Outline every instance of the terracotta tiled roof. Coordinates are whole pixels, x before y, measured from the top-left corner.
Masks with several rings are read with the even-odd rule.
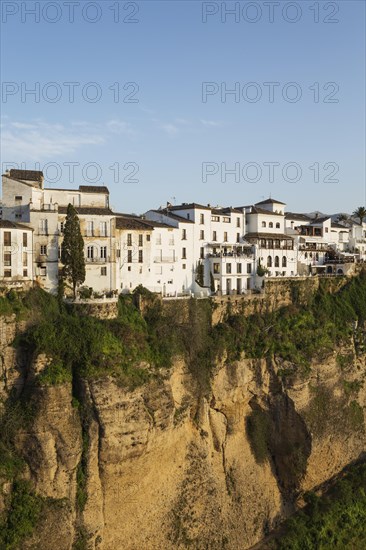
[[[255,204],[257,205],[270,204],[275,204],[273,203],[285,205],[287,204],[280,201],[270,198],[267,199],[262,201],[261,201]]]
[[[253,214],[261,214],[272,215],[283,216],[283,214],[277,212],[273,212],[256,206],[252,206],[251,212],[248,212],[247,215]]]
[[[181,223],[194,223],[193,221],[186,218],[182,216],[170,212],[170,209],[162,209],[160,210],[153,210],[153,212],[164,215]]]
[[[138,218],[128,217],[117,217],[116,220],[116,229],[126,229],[146,231],[151,231],[152,227],[144,222],[144,221]]]
[[[29,230],[33,231],[33,228],[29,227],[31,226],[26,226],[26,225],[13,222],[6,220],[0,220],[0,228],[11,229],[18,229]]]
[[[309,222],[311,221],[311,217],[308,216],[308,215],[300,213],[296,213],[288,212],[285,214],[285,218],[288,219],[292,220],[309,221]]]
[[[171,225],[150,220],[144,218],[128,216],[126,216],[120,216],[116,217],[116,229],[126,229],[146,231],[151,231],[155,228],[166,228],[173,229]]]
[[[75,207],[75,211],[76,210],[78,215],[100,215],[104,216],[109,215],[114,215],[113,211],[112,210],[108,208],[96,207]],[[69,207],[63,206],[59,206],[58,211],[61,214],[66,214],[67,212],[67,208]]]
[[[225,207],[221,208],[214,208],[212,209],[212,213],[216,215],[230,215],[231,213],[242,214],[242,210],[232,207]]]
[[[205,206],[197,203],[184,203],[180,205],[173,205],[169,207],[169,210],[179,210],[196,209],[200,209],[209,210],[213,209],[209,206]]]
[[[79,187],[79,191],[89,193],[94,193],[109,194],[109,191],[107,187],[103,186],[92,186],[80,185]]]
[[[43,172],[41,171],[21,170],[15,169],[11,169],[10,172],[10,178],[15,179],[29,181],[33,181],[42,182],[43,178]]]

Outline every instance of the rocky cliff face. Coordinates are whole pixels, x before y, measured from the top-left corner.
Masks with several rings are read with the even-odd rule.
[[[227,365],[223,358],[214,368],[210,392],[203,394],[198,382],[183,360],[177,359],[169,372],[132,391],[119,386],[112,378],[85,380],[52,386],[34,386],[32,398],[37,403],[31,424],[18,432],[15,444],[27,463],[24,475],[47,504],[36,532],[21,547],[66,550],[74,547],[104,550],[127,549],[239,549],[250,548],[292,511],[301,492],[320,485],[351,462],[362,457],[366,441],[363,420],[366,403],[366,390],[363,386],[366,356],[355,352],[355,340],[350,338],[349,346],[313,364],[310,377],[301,378],[291,364],[280,361],[242,359]],[[3,400],[15,388],[17,392],[32,385],[34,374],[43,370],[49,359],[43,355],[31,359],[10,346],[17,331],[25,329],[12,318],[1,318],[1,378],[0,393]],[[0,511],[6,509],[9,493],[9,482],[3,480],[0,502]]]

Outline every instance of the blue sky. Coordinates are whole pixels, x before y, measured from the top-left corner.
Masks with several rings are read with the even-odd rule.
[[[75,2],[72,22],[68,6],[59,0],[55,2],[2,2],[1,62],[2,66],[1,139],[1,163],[22,163],[32,170],[38,161],[54,187],[68,187],[86,183],[103,183],[111,189],[113,207],[118,211],[140,213],[168,202],[196,202],[225,205],[250,204],[271,195],[287,203],[290,211],[351,211],[365,202],[365,3],[361,1],[321,2],[275,2],[272,23],[267,2],[231,2],[169,1],[120,2],[113,0]],[[201,99],[205,81],[211,83],[212,94]],[[68,82],[79,83],[74,89],[74,101],[70,102]],[[237,3],[240,11],[225,17],[224,8],[233,9]],[[275,82],[273,102],[269,101],[269,82]],[[35,10],[39,4],[39,21],[24,9]],[[40,90],[39,97],[24,93],[37,86]],[[236,87],[240,96],[220,94]],[[276,163],[271,182],[268,163]],[[73,179],[70,163],[77,163]],[[93,102],[96,93],[101,94],[100,100]],[[225,167],[237,174],[225,173]]]

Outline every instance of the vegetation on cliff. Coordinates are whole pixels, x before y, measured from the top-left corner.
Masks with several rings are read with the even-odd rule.
[[[289,473],[282,487],[292,492],[305,470],[310,448],[307,438],[309,425],[315,437],[321,437],[327,427],[326,423],[340,417],[339,429],[363,430],[363,411],[356,400],[363,381],[343,379],[343,397],[334,399],[321,387],[311,389],[311,405],[305,419],[298,419],[281,387],[287,376],[295,374],[307,377],[314,359],[320,362],[353,339],[357,353],[365,353],[366,275],[362,273],[333,294],[328,291],[325,280],[317,292],[309,295],[306,303],[301,301],[294,284],[291,305],[275,311],[233,314],[229,306],[224,322],[212,326],[212,303],[208,300],[192,300],[164,303],[143,289],[138,289],[134,296],[120,296],[117,319],[104,320],[78,315],[74,308],[37,288],[23,295],[12,292],[0,299],[0,315],[15,315],[26,322],[27,329],[15,339],[14,346],[27,357],[29,366],[34,358],[44,353],[46,366],[41,373],[28,372],[32,387],[25,386],[22,392],[13,392],[3,405],[0,423],[0,477],[10,480],[13,488],[7,503],[8,513],[2,520],[4,548],[13,548],[8,529],[22,507],[16,503],[24,502],[25,526],[18,531],[19,538],[28,535],[38,515],[28,516],[28,503],[37,498],[29,487],[21,486],[24,462],[16,445],[17,431],[32,423],[36,405],[32,395],[32,388],[69,383],[73,403],[79,410],[83,436],[82,456],[77,472],[76,510],[81,514],[86,502],[86,482],[88,459],[88,408],[80,388],[84,379],[111,376],[120,385],[132,390],[155,377],[164,377],[176,356],[183,357],[196,383],[200,396],[210,397],[212,376],[220,361],[230,365],[243,356],[252,359],[253,367],[259,359],[282,366],[274,375],[276,389],[274,399],[263,408],[254,402],[246,421],[247,435],[257,462],[274,461],[278,475],[285,470]],[[354,361],[353,347],[348,353],[338,352],[337,363],[342,374]],[[276,424],[276,419],[288,418],[294,433],[290,438],[287,431]],[[36,499],[35,512],[42,502]]]
[[[296,514],[285,523],[283,535],[269,546],[277,550],[343,550],[347,548],[358,550],[364,549],[366,545],[366,465],[362,464],[351,468],[350,472],[330,489],[324,497],[318,497],[313,492],[306,495],[307,506],[301,511]]]

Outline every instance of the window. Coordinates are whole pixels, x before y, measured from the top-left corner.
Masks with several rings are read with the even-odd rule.
[[[269,228],[273,228],[273,222],[269,222]]]
[[[89,260],[93,260],[94,258],[94,246],[88,246],[87,249],[87,259]]]
[[[187,229],[182,229],[182,240],[186,240],[187,239],[186,230]]]
[[[211,216],[211,221],[215,222],[219,222],[220,221],[220,217],[218,216]]]
[[[204,224],[204,214],[201,213],[200,216],[200,224]]]
[[[226,272],[227,274],[231,274],[232,270],[231,272],[231,263],[227,263],[226,266]]]
[[[143,235],[141,234],[139,234],[138,239],[138,246],[142,247],[143,245]]]
[[[287,267],[287,258],[284,256],[282,259],[282,267]]]
[[[261,239],[260,244],[260,245],[262,248],[266,248],[266,241],[265,239]]]
[[[107,267],[105,266],[103,267],[101,267],[101,276],[107,276]]]
[[[276,239],[274,242],[275,244],[275,248],[279,249],[280,247],[280,240]]]
[[[107,235],[107,222],[100,222],[100,236],[102,237],[106,237]]]
[[[268,256],[267,261],[267,267],[272,267],[272,257],[270,256]]]
[[[25,252],[23,252],[23,266],[27,266],[28,264],[28,254]]]
[[[264,221],[262,221],[262,227],[265,228],[266,226],[266,222]]]
[[[22,202],[22,196],[15,196],[15,202]]]
[[[93,236],[94,230],[94,226],[93,221],[88,221],[87,224],[87,236]]]
[[[15,218],[17,219],[21,219],[22,217],[22,213],[20,212],[16,212],[15,214]]]
[[[250,274],[252,272],[252,268],[251,264],[247,264],[247,274]]]
[[[150,242],[151,239],[151,235],[149,234],[147,234],[146,237],[147,242]]]
[[[275,256],[274,266],[277,267],[279,267],[280,263],[279,262],[279,257],[277,256]]]
[[[64,222],[60,222],[60,233],[63,233],[64,231]]]
[[[23,271],[23,277],[28,277],[28,271],[29,270],[25,269]]]
[[[213,231],[213,241],[217,241],[217,232],[215,231]]]
[[[28,237],[27,233],[23,233],[23,247],[26,248],[28,244]]]
[[[240,233],[237,233],[236,240],[237,243],[241,242],[240,241]]]
[[[45,267],[41,267],[40,270],[40,275],[44,277],[48,276],[47,275],[47,268]]]
[[[200,233],[200,240],[204,240],[204,230],[201,230]]]
[[[59,247],[58,245],[58,258],[60,261],[61,257],[61,250],[62,250],[60,245]]]
[[[143,250],[139,250],[138,253],[138,259],[139,263],[143,263]]]
[[[157,245],[161,245],[161,235],[159,232],[156,236],[156,243]]]
[[[274,249],[273,248],[273,239],[268,239],[268,248]]]
[[[280,229],[278,228],[280,228],[280,224],[278,221],[276,224],[276,228]]]
[[[186,269],[186,264],[182,264],[182,269]]]
[[[4,246],[11,246],[11,232],[9,231],[5,231],[4,234]]]
[[[47,245],[41,245],[40,248],[40,254],[43,255],[47,255]]]
[[[107,258],[107,248],[106,246],[102,246],[100,249],[100,258],[104,260],[108,259]]]
[[[11,266],[11,253],[9,252],[5,252],[4,255],[4,266],[8,267]]]
[[[236,226],[239,228],[241,224],[240,223],[240,218],[237,218]]]
[[[182,248],[182,259],[186,259],[186,248]]]
[[[187,218],[189,221],[190,217],[190,215],[188,212],[187,214]]]
[[[12,274],[11,276],[11,270],[4,270],[4,277],[7,278],[11,278]]]
[[[328,233],[328,229],[329,228],[325,227],[325,233]]]
[[[130,263],[132,263],[132,250],[128,250],[127,262]]]
[[[200,249],[200,258],[203,259],[204,257],[204,249],[202,246]]]
[[[214,274],[219,274],[220,272],[220,264],[218,263],[214,263],[213,266],[213,270]]]
[[[224,242],[228,242],[228,233],[226,232],[224,232]]]
[[[127,246],[132,246],[132,234],[130,233],[128,234],[127,235]]]
[[[243,264],[239,263],[237,265],[237,273],[240,274],[242,273],[242,265]]]

